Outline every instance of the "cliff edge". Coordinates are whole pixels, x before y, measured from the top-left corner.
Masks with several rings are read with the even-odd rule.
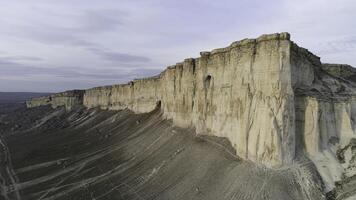
[[[118,110],[129,109],[137,113],[149,112],[159,106],[164,118],[171,119],[176,126],[195,128],[196,133],[229,138],[239,157],[274,168],[292,166],[298,160],[306,157],[316,165],[325,182],[327,192],[335,187],[335,182],[341,181],[356,174],[353,153],[356,123],[356,86],[353,79],[355,75],[353,68],[340,67],[340,65],[321,64],[319,57],[291,42],[289,33],[276,33],[278,34],[263,35],[255,39],[246,39],[232,43],[228,47],[200,53],[201,57],[188,59],[169,67],[155,77],[134,80],[126,84],[98,87],[81,91],[71,91],[29,100],[26,106],[33,107],[42,105],[65,106],[68,110],[77,105],[82,105],[88,108],[99,107],[103,109]]]

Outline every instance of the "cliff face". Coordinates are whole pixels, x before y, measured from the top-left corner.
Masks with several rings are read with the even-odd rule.
[[[152,110],[159,104],[166,119],[172,119],[175,125],[183,127],[195,127],[197,133],[226,137],[231,141],[239,156],[271,166],[275,166],[290,162],[294,156],[294,125],[294,102],[292,84],[290,57],[291,44],[288,34],[276,34],[274,35],[266,35],[254,40],[245,40],[233,43],[227,48],[213,50],[212,52],[202,52],[200,58],[186,60],[168,68],[157,77],[132,81],[129,84],[95,88],[86,90],[84,94],[84,106],[91,108],[99,106],[106,109],[130,109],[137,113],[147,112]]]
[[[134,80],[127,84],[121,85],[117,85],[101,87],[94,88],[86,90],[84,94],[83,101],[84,106],[89,107],[87,108],[97,107],[114,110],[129,109],[137,113],[143,113],[151,111],[155,108],[159,100],[161,88],[161,81],[157,76],[152,78]]]
[[[71,110],[74,106],[81,105],[83,105],[83,99],[84,91],[82,90],[71,90],[73,91],[68,91],[55,94],[48,96],[36,98],[34,98],[28,101],[26,101],[26,106],[29,108],[40,106],[49,105],[54,108],[61,106],[65,106],[66,110]]]
[[[356,74],[351,74],[351,76],[337,76],[329,71],[339,70],[330,68],[324,72],[325,65],[316,65],[314,68],[316,76],[314,81],[309,87],[300,89],[295,92],[296,96],[296,125],[297,129],[296,134],[297,140],[296,145],[300,154],[306,154],[315,164],[324,181],[327,190],[333,189],[336,182],[340,184],[346,180],[349,180],[356,175],[356,150],[355,152],[356,125],[355,121],[356,117],[356,88],[351,78]]]
[[[356,83],[356,69],[349,65],[341,64],[322,64],[322,66],[323,70],[324,70],[330,74],[337,77],[340,77],[353,82]]]
[[[288,33],[264,35],[256,39],[247,39],[233,43],[228,47],[207,52],[201,52],[201,57],[187,59],[183,62],[169,67],[156,77],[135,80],[127,84],[93,88],[77,93],[61,93],[54,96],[35,99],[27,102],[28,107],[50,104],[54,107],[64,105],[69,109],[77,104],[82,104],[87,108],[97,107],[114,110],[129,109],[137,113],[149,112],[159,105],[165,119],[171,119],[176,126],[195,128],[197,134],[205,134],[228,138],[234,147],[237,155],[243,158],[272,167],[291,164],[297,159],[306,155],[317,165],[329,189],[333,188],[334,182],[342,179],[343,174],[353,175],[351,164],[352,157],[350,151],[355,133],[354,121],[356,112],[356,87],[349,79],[353,74],[339,77],[330,73],[332,67],[322,64],[319,58],[303,48],[299,47],[291,41]],[[334,159],[333,165],[325,166],[330,159]]]
[[[355,134],[356,125],[355,121],[356,115],[356,98],[351,98],[347,100],[341,101],[334,100],[326,101],[313,97],[298,97],[296,102],[297,118],[297,123],[299,138],[299,145],[300,151],[304,151],[308,156],[314,162],[326,185],[327,190],[331,190],[335,186],[335,182],[339,182],[356,175],[356,169]]]

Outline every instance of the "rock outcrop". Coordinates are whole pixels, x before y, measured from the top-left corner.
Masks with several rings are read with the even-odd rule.
[[[33,99],[27,102],[28,107],[50,104],[54,107],[64,105],[69,109],[75,105],[81,104],[89,108],[97,107],[113,110],[129,109],[137,113],[149,112],[159,105],[165,119],[171,119],[176,126],[195,128],[197,134],[205,134],[228,138],[235,149],[238,156],[267,166],[276,168],[287,165],[292,165],[294,161],[302,157],[307,157],[315,163],[326,184],[327,190],[334,188],[334,183],[355,174],[354,154],[353,150],[356,124],[353,122],[356,118],[356,86],[353,78],[356,74],[354,69],[345,65],[322,64],[319,58],[306,49],[299,47],[291,41],[288,32],[279,34],[263,35],[256,39],[246,39],[233,43],[228,47],[214,50],[210,52],[201,52],[201,57],[186,59],[182,62],[168,68],[155,77],[134,80],[126,84],[94,88],[79,92],[61,93],[55,96]]]
[[[349,81],[356,83],[356,69],[349,65],[343,64],[322,64],[321,68],[330,74],[337,77],[343,78]]]
[[[28,101],[26,101],[26,106],[29,108],[40,106],[50,105],[54,108],[61,106],[64,106],[67,110],[71,110],[74,106],[81,105],[83,105],[83,96],[85,91],[83,90],[71,90],[73,91],[69,91],[53,94],[53,95],[36,98],[34,98]]]

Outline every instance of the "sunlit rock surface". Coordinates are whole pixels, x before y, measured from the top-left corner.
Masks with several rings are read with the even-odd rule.
[[[201,53],[201,58],[189,59],[168,68],[156,77],[135,80],[125,85],[118,85],[94,88],[84,91],[83,105],[89,108],[98,107],[105,109],[118,110],[127,108],[137,113],[151,112],[159,103],[163,112],[163,118],[172,119],[175,125],[186,128],[191,127],[195,128],[197,133],[225,137],[229,139],[236,150],[237,156],[270,166],[279,166],[292,162],[295,152],[294,121],[294,101],[292,84],[298,84],[305,79],[291,76],[292,66],[290,60],[290,51],[292,44],[287,33],[264,35],[256,39],[247,39],[232,43],[229,47]],[[54,97],[52,105],[67,104],[65,100]],[[41,105],[35,101],[29,105]]]
[[[77,96],[61,93],[54,96],[34,99],[27,102],[28,108],[40,105],[65,106],[68,110],[77,105],[82,105],[87,108],[97,108],[112,110],[121,110],[128,109],[137,114],[150,112],[159,106],[162,119],[171,120],[174,126],[193,129],[195,134],[215,136],[227,138],[239,158],[276,170],[293,167],[298,163],[311,163],[317,170],[314,175],[319,177],[323,184],[319,185],[329,198],[344,199],[356,193],[355,139],[356,99],[355,70],[351,66],[335,64],[322,64],[319,57],[292,42],[288,33],[282,33],[262,36],[256,39],[247,39],[236,42],[225,48],[217,49],[210,52],[201,52],[201,57],[187,59],[168,68],[155,77],[134,80],[128,84],[100,87],[84,90]]]
[[[41,106],[49,105],[53,108],[56,108],[60,106],[64,106],[67,110],[71,110],[74,106],[81,105],[83,105],[83,97],[84,91],[82,90],[71,90],[73,91],[68,91],[60,93],[50,95],[37,98],[34,98],[29,101],[26,102],[27,107],[29,108]]]

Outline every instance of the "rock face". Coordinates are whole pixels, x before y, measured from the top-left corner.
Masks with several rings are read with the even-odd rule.
[[[135,80],[126,85],[121,85],[95,88],[84,91],[84,106],[89,108],[98,106],[107,109],[123,109],[128,108],[137,113],[152,111],[159,103],[166,119],[172,119],[174,124],[181,127],[195,127],[198,134],[207,134],[229,138],[236,150],[238,155],[244,158],[263,163],[270,166],[274,166],[290,162],[294,156],[294,126],[294,102],[292,84],[299,84],[302,80],[292,80],[291,72],[290,53],[291,43],[289,39],[289,34],[282,34],[266,35],[254,40],[245,40],[233,43],[229,47],[201,53],[201,57],[196,59],[189,59],[168,68],[157,77]]]
[[[355,140],[355,124],[354,120],[356,116],[356,99],[352,98],[344,101],[326,101],[311,97],[298,97],[296,109],[297,111],[297,126],[299,130],[298,132],[301,142],[298,146],[300,150],[304,150],[315,164],[324,181],[328,190],[334,189],[334,183],[342,180],[342,179],[356,175],[355,164],[355,158],[356,152],[354,152]]]
[[[169,67],[156,77],[135,80],[127,84],[93,88],[79,92],[60,93],[55,96],[33,99],[27,102],[28,107],[50,104],[54,107],[64,105],[69,109],[75,105],[82,104],[87,108],[99,107],[103,109],[118,110],[129,109],[137,113],[143,113],[151,111],[159,105],[165,119],[171,119],[176,126],[195,128],[197,134],[205,134],[228,138],[235,149],[238,156],[267,166],[276,168],[284,165],[289,165],[301,157],[306,156],[316,164],[326,184],[328,190],[333,189],[335,181],[339,181],[345,176],[354,176],[353,163],[352,142],[355,137],[356,101],[356,86],[351,78],[356,74],[352,68],[341,65],[322,64],[319,58],[307,50],[298,46],[291,41],[288,32],[279,34],[263,35],[256,39],[247,39],[233,43],[228,47],[207,52],[201,52],[201,57],[188,59]]]
[[[349,65],[341,64],[322,64],[321,68],[330,74],[337,77],[343,78],[345,79],[356,83],[356,69]]]
[[[65,106],[66,110],[71,110],[74,106],[79,105],[83,105],[83,99],[84,91],[82,90],[71,90],[73,91],[68,91],[55,94],[48,96],[41,97],[37,98],[34,98],[28,101],[26,101],[26,106],[29,108],[40,106],[50,105],[54,108],[61,106]]]

